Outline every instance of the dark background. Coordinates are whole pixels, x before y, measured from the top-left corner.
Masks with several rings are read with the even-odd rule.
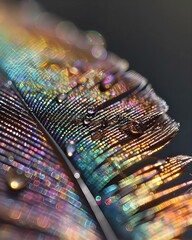
[[[180,132],[170,145],[163,150],[160,155],[166,156],[170,156],[178,154],[185,154],[192,155],[192,0],[96,0],[38,0],[41,5],[50,12],[55,13],[62,18],[74,22],[81,30],[96,30],[103,34],[107,42],[107,48],[113,52],[128,60],[131,68],[137,71],[149,79],[157,93],[166,100],[170,107],[169,114],[176,120],[181,123]]]

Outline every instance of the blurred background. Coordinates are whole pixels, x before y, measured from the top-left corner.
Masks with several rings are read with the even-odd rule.
[[[192,155],[192,0],[144,0],[68,0],[37,0],[47,11],[55,14],[63,19],[71,21],[79,28],[83,30],[97,30],[105,37],[108,50],[113,52],[128,60],[130,64],[130,68],[137,71],[149,79],[155,90],[163,99],[165,99],[170,107],[169,115],[181,123],[180,131],[178,135],[169,146],[164,149],[159,156],[170,156],[178,154],[185,154]]]

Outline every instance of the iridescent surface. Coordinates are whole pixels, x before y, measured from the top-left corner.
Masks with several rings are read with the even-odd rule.
[[[87,212],[87,208],[81,194],[75,185],[74,180],[66,169],[62,167],[58,157],[55,153],[55,151],[49,144],[46,139],[44,134],[39,130],[37,125],[18,97],[11,89],[6,87],[1,87],[0,94],[0,169],[0,197],[1,209],[0,211],[1,221],[10,221],[14,224],[33,230],[31,234],[36,236],[39,231],[39,237],[43,233],[43,239],[73,239],[89,239],[102,239],[101,235],[99,235],[96,222],[92,216]],[[21,190],[16,198],[9,196],[9,191],[8,187],[16,191]]]
[[[192,159],[186,156],[176,156],[178,157],[169,158],[165,160],[157,161],[152,165],[147,165],[141,168],[132,174],[126,173],[125,172],[118,184],[114,184],[109,186],[104,189],[101,195],[102,200],[102,208],[106,215],[109,216],[109,220],[116,228],[119,234],[131,239],[172,239],[173,236],[181,235],[185,231],[185,227],[191,225],[191,218],[192,210],[189,202],[191,201],[192,195],[181,195],[192,187],[192,181],[185,182],[181,181],[181,173],[185,170],[187,165],[192,163]],[[173,180],[180,180],[182,183],[176,184]],[[115,214],[111,215],[111,211],[115,211]],[[168,184],[172,182],[172,186]],[[166,224],[166,231],[164,228]]]
[[[87,212],[83,198],[76,189],[75,180],[82,176],[85,182],[95,197],[95,205],[99,205],[120,239],[163,239],[168,240],[180,236],[192,222],[192,214],[190,206],[192,197],[190,192],[186,193],[191,186],[191,181],[184,183],[175,184],[171,187],[166,184],[179,178],[184,168],[191,164],[191,158],[184,156],[180,156],[158,161],[154,160],[149,164],[147,157],[158,151],[168,144],[178,131],[178,124],[166,114],[168,108],[165,102],[157,96],[145,78],[132,71],[125,72],[127,64],[117,59],[113,61],[104,48],[103,41],[99,34],[91,32],[85,35],[83,48],[79,37],[72,43],[62,30],[63,23],[59,23],[56,29],[56,34],[60,36],[58,40],[48,34],[41,34],[38,29],[29,30],[9,25],[10,32],[2,25],[0,33],[0,67],[9,80],[5,82],[1,81],[0,102],[1,106],[0,135],[1,140],[0,159],[2,172],[5,176],[12,167],[21,171],[29,180],[24,191],[20,193],[18,202],[6,202],[3,193],[6,184],[10,185],[10,181],[6,183],[2,179],[2,201],[5,205],[5,209],[15,208],[15,216],[13,210],[9,212],[22,221],[27,218],[28,210],[32,214],[27,223],[35,230],[63,239],[101,239],[97,224]],[[67,166],[62,167],[58,156],[30,115],[31,111],[78,170],[74,175],[75,179],[71,180]],[[15,93],[14,88],[18,91],[29,110],[25,109]],[[35,205],[28,206],[28,199],[32,199]],[[13,176],[13,187],[18,188]],[[26,199],[26,206],[21,203]],[[2,216],[7,216],[3,211]]]

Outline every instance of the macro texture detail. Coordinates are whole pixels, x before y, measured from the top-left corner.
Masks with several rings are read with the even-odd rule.
[[[0,170],[0,202],[3,207],[0,210],[0,234],[8,239],[20,239],[28,236],[28,239],[115,239],[145,240],[150,239],[162,240],[181,239],[183,234],[188,230],[192,223],[192,199],[191,190],[192,180],[184,181],[182,177],[183,173],[190,176],[189,167],[191,167],[192,158],[184,155],[162,159],[157,159],[152,155],[167,145],[178,132],[179,125],[167,115],[168,107],[164,100],[157,96],[152,87],[144,77],[128,68],[128,63],[105,50],[103,37],[96,32],[83,33],[71,31],[67,32],[65,24],[59,23],[55,32],[39,29],[35,24],[24,26],[20,23],[12,23],[4,16],[0,23]]]

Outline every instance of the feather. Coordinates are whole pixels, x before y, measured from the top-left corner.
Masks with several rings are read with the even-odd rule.
[[[182,175],[191,164],[192,158],[184,155],[160,160],[148,158],[168,144],[178,131],[179,125],[167,115],[168,106],[155,92],[147,80],[136,72],[122,70],[122,61],[117,58],[114,63],[111,59],[112,55],[108,54],[99,46],[105,55],[98,55],[98,45],[91,46],[84,40],[84,48],[75,46],[74,40],[70,45],[64,32],[64,41],[56,38],[53,34],[43,33],[36,29],[29,29],[8,22],[6,28],[1,23],[0,38],[0,67],[1,71],[0,80],[0,182],[1,200],[0,218],[2,222],[1,234],[7,234],[9,238],[19,239],[26,235],[33,239],[127,239],[142,240],[146,239],[169,240],[181,237],[191,224],[192,212],[191,206],[192,197],[190,189],[192,184],[191,180],[183,182]],[[80,43],[79,37],[76,42]]]

